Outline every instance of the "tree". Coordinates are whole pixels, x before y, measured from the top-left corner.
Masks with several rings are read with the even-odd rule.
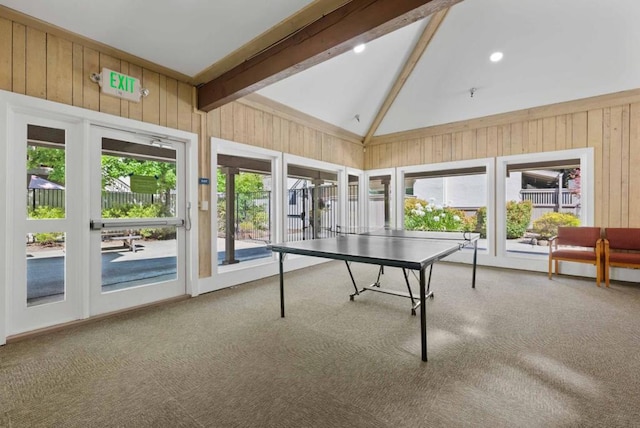
[[[158,191],[164,191],[174,189],[176,185],[176,167],[175,163],[164,162],[144,160],[145,161],[129,158],[125,158],[103,155],[101,159],[102,175],[102,184],[103,188],[107,185],[122,177],[134,175],[152,176],[156,177],[158,184]]]
[[[176,167],[175,163],[146,160],[140,160],[132,158],[125,158],[106,155],[101,156],[102,180],[102,188],[120,178],[133,175],[152,176],[156,178],[158,186],[158,193],[164,193],[164,214],[168,216],[169,212],[171,199],[171,190],[175,189],[176,185]]]
[[[51,168],[51,171],[47,178],[49,180],[58,184],[63,185],[65,184],[65,150],[63,149],[52,148],[29,145],[27,155],[27,169],[32,169],[44,167]]]
[[[158,191],[163,192],[176,188],[176,167],[175,163],[126,158],[107,155],[103,155],[101,159],[102,177],[102,188],[120,178],[135,175],[155,176],[158,181]],[[51,169],[48,179],[59,184],[65,184],[65,150],[43,147],[29,146],[27,161],[27,168],[32,169],[42,167],[47,167]]]
[[[263,182],[263,176],[259,174],[242,172],[235,175],[235,189],[236,193],[242,193],[262,191],[264,187]],[[223,193],[226,191],[226,176],[219,167],[217,170],[217,193]]]

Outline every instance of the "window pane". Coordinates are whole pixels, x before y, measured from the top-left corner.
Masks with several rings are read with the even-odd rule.
[[[65,131],[57,129],[28,125],[27,160],[26,168],[27,172],[27,214],[29,219],[52,219],[65,217],[65,182],[66,176],[65,161]]]
[[[556,234],[558,226],[580,226],[580,200],[581,194],[579,161],[572,159],[543,163],[537,163],[532,168],[530,164],[509,164],[506,181],[506,242],[507,253],[525,254],[543,257],[548,256],[547,240]]]
[[[443,171],[439,177],[437,172],[431,171],[422,178],[419,173],[415,173],[412,178],[405,178],[404,227],[409,230],[468,230],[480,233],[481,237],[478,243],[478,249],[487,249],[486,218],[487,194],[485,173],[472,173],[452,175],[450,171]],[[474,168],[474,172],[480,168]]]
[[[288,205],[287,240],[292,241],[323,238],[334,236],[339,222],[338,215],[339,211],[337,181],[336,173],[331,173],[291,164],[288,168],[287,186],[288,190]]]
[[[272,241],[271,222],[272,200],[273,194],[272,190],[271,161],[268,160],[218,154],[217,189],[218,200],[217,207],[217,224],[218,228],[217,243],[217,257],[219,265],[228,265],[263,258],[269,258],[273,255],[267,246]],[[227,194],[230,188],[232,193]]]
[[[370,177],[369,181],[369,226],[374,228],[383,227],[389,227],[391,224],[390,208],[392,191],[391,186],[391,175],[384,175],[386,176]]]
[[[359,206],[359,184],[358,177],[353,175],[349,175],[348,192],[347,224],[348,230],[355,231],[362,227],[362,223],[360,217]]]
[[[176,229],[175,225],[161,228],[149,228],[124,230],[120,229],[103,230],[101,234],[102,238],[101,252],[102,264],[102,293],[127,288],[173,280],[177,279],[177,250]]]
[[[45,233],[28,233],[26,251],[27,277],[27,306],[32,306],[61,301],[65,300],[65,234],[61,232],[49,232]]]
[[[101,163],[102,167],[102,218],[135,218],[176,217],[176,150],[166,144],[150,145],[134,144],[117,140],[103,138]]]

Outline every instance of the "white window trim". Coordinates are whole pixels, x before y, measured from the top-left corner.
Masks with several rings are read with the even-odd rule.
[[[479,167],[484,167],[486,176],[486,190],[487,198],[486,202],[487,214],[487,251],[478,251],[478,263],[485,264],[491,264],[494,257],[496,245],[494,237],[495,211],[496,200],[495,183],[495,158],[483,158],[478,159],[418,165],[397,168],[396,181],[396,194],[403,195],[405,191],[404,186],[405,175],[409,173],[446,171],[453,169],[461,169]],[[455,261],[471,262],[471,257],[464,254],[454,254],[446,260]],[[396,207],[396,212],[400,213],[404,213],[404,198],[397,198]],[[404,228],[404,216],[397,221],[399,228]]]
[[[506,212],[504,208],[506,204],[506,174],[508,166],[514,164],[537,162],[548,162],[566,159],[579,159],[581,168],[581,226],[594,226],[594,148],[575,149],[498,157],[496,161],[496,206],[501,208],[496,210],[496,233],[497,255],[496,265],[500,267],[547,272],[548,268],[548,259],[538,256],[530,256],[519,254],[508,254],[506,248]],[[565,272],[585,276],[595,276],[595,269],[590,266],[574,264],[567,264]]]
[[[338,194],[338,200],[342,202],[346,197],[345,190],[346,192],[348,179],[345,166],[340,165],[284,153],[283,156],[283,175],[281,191],[283,195],[288,195],[287,182],[288,173],[287,173],[289,164],[293,164],[299,166],[323,171],[329,173],[335,173],[337,178]],[[283,214],[281,218],[281,223],[283,230],[283,234],[286,229],[286,218],[284,204],[280,204]],[[341,202],[338,217],[342,222],[343,217],[346,217],[344,206]]]
[[[281,188],[282,172],[282,153],[271,150],[213,137],[211,137],[211,171],[212,177],[210,185],[210,217],[212,236],[210,261],[212,269],[212,276],[200,279],[200,287],[203,292],[210,292],[273,275],[277,273],[277,265],[275,257],[260,259],[253,261],[226,266],[218,266],[217,257],[218,250],[217,239],[218,224],[217,219],[217,206],[218,202],[217,191],[217,155],[222,154],[238,156],[271,161],[272,197],[272,206],[270,214],[270,226],[272,230],[272,241],[281,242],[283,234],[282,225],[279,219],[282,215],[283,195],[277,190]]]

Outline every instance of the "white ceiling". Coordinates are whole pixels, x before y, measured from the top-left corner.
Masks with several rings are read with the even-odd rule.
[[[265,31],[309,4],[312,0],[114,0],[105,1],[73,0],[0,0],[0,4],[81,35],[192,77]]]
[[[465,0],[452,7],[423,56],[382,122],[375,135],[387,134],[630,89],[640,88],[640,0]],[[415,25],[411,28],[405,28],[372,42],[362,56],[349,52],[259,91],[262,95],[361,135],[365,135],[390,84],[390,75],[399,73],[401,66],[396,60],[407,55],[421,29]],[[498,63],[491,63],[488,58],[493,51],[503,51],[504,59]],[[360,122],[353,120],[355,113],[360,113]],[[477,88],[473,98],[469,95],[471,88]],[[379,61],[374,62],[368,55],[375,55]]]
[[[381,135],[640,87],[640,0],[464,0],[452,8],[376,133]],[[155,0],[92,2],[85,0],[0,0],[3,5],[190,76],[195,75],[311,2],[307,0]],[[372,121],[426,22],[418,22],[369,43],[364,53],[357,55],[351,51],[261,90],[262,95],[362,136],[366,134]],[[495,49],[505,53],[501,63],[491,63],[488,58]],[[469,92],[472,87],[478,89],[472,99]]]

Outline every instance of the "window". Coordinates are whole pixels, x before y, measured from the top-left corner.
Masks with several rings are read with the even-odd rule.
[[[490,160],[480,160],[408,167],[399,169],[399,179],[402,178],[403,204],[398,206],[398,212],[402,213],[402,227],[409,230],[466,230],[479,232],[481,236],[478,248],[486,251],[489,247],[491,238],[491,221],[493,217],[492,206],[492,191],[493,169]]]
[[[498,158],[498,233],[501,249],[500,253],[508,256],[542,258],[548,257],[548,239],[557,233],[558,226],[582,226],[592,225],[593,217],[591,185],[593,166],[593,149],[577,149],[563,151],[539,153],[522,156],[513,156]]]

